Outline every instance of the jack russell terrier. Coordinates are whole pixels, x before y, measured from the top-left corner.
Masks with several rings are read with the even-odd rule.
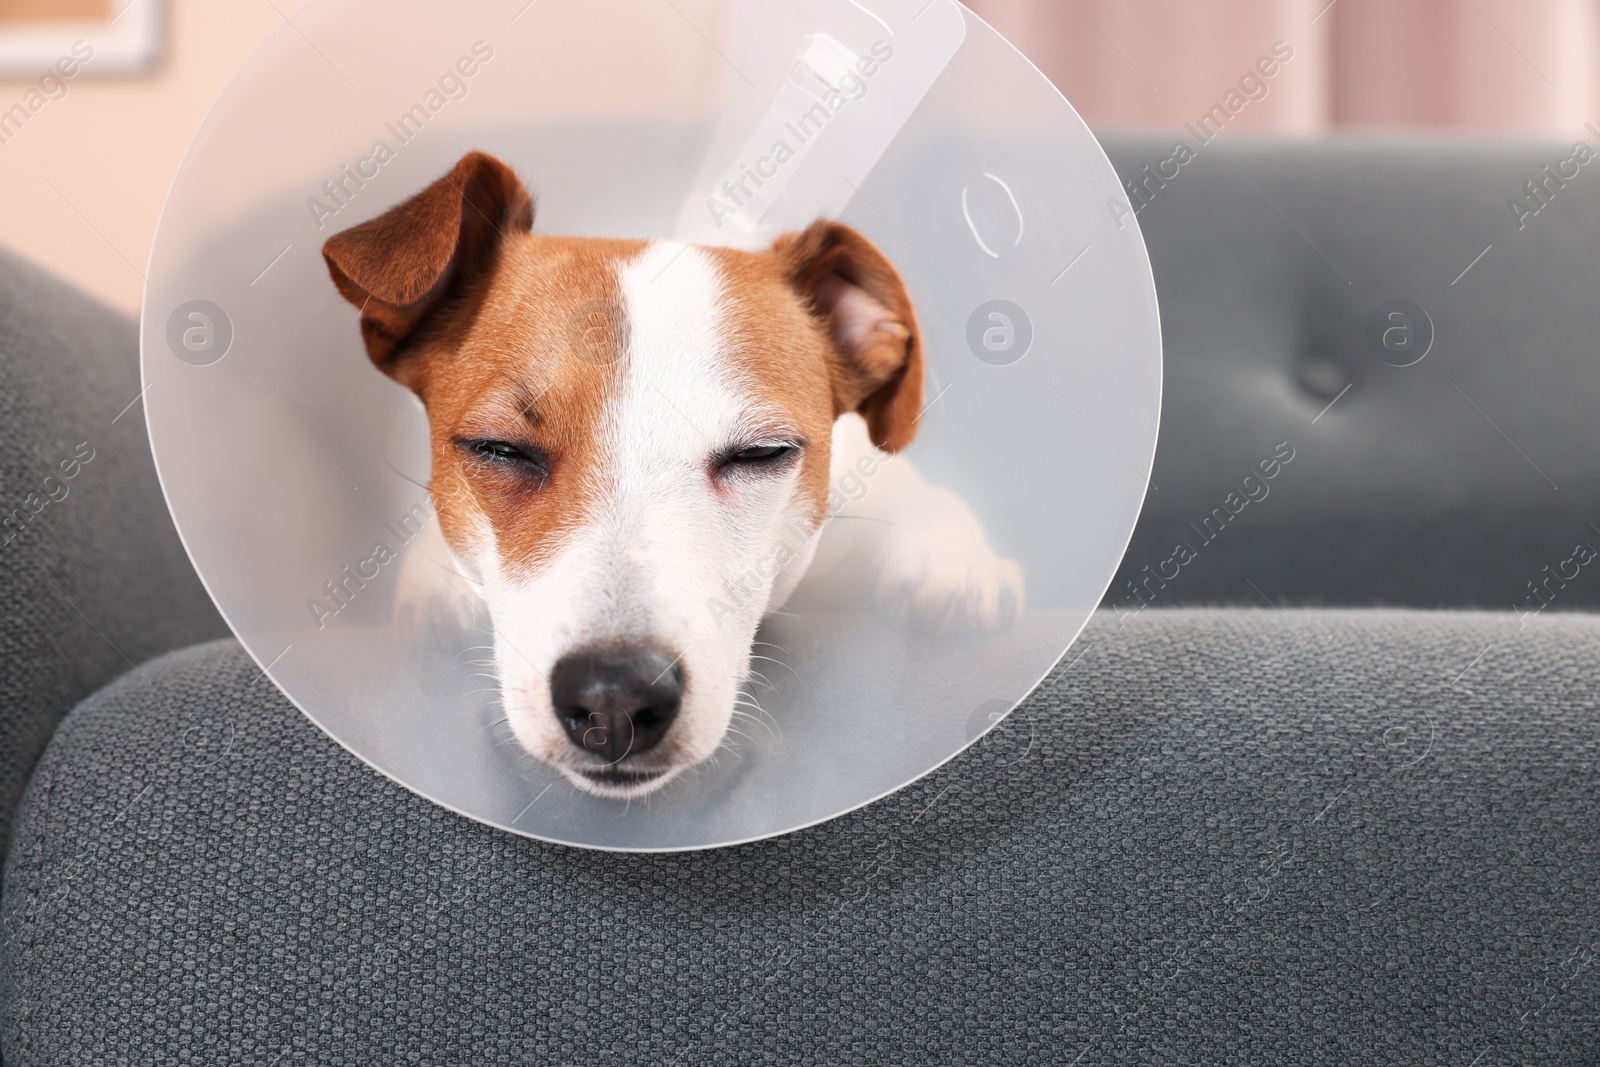
[[[912,443],[925,404],[923,344],[912,302],[898,273],[873,245],[847,225],[822,220],[758,253],[677,243],[535,236],[533,200],[513,170],[488,154],[470,153],[437,183],[386,213],[329,239],[323,253],[338,291],[358,308],[367,353],[379,370],[417,394],[430,422],[435,545],[474,589],[492,624],[495,667],[508,724],[521,747],[591,794],[620,798],[642,797],[714,753],[723,741],[746,683],[758,624],[783,605],[811,564],[830,506],[830,483],[854,470],[876,472],[855,517],[868,536],[854,538],[856,593],[918,633],[985,634],[1010,626],[1024,608],[1022,570],[993,552],[975,515],[955,493],[927,485],[907,460],[888,457]],[[395,615],[404,635],[442,616],[469,625],[477,605],[452,587],[450,572],[414,550],[402,568]]]

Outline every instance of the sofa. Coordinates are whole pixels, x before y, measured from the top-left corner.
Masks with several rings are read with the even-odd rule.
[[[0,897],[0,1060],[10,1067],[97,1063],[386,1064],[1600,1064],[1600,617],[1600,419],[1600,304],[1592,297],[1600,238],[1600,184],[1573,179],[1530,217],[1507,206],[1563,150],[1538,144],[1218,141],[1166,178],[1167,141],[1109,141],[1150,248],[1167,338],[1167,391],[1153,486],[1123,567],[1079,645],[1004,724],[938,772],[854,814],[767,842],[685,855],[617,855],[541,844],[458,818],[374,773],[294,710],[226,632],[189,568],[166,515],[143,436],[134,325],[13,258],[0,258],[0,509],[27,511],[0,535],[0,825],[8,832]],[[1292,455],[1264,493],[1243,478],[1282,448]]]

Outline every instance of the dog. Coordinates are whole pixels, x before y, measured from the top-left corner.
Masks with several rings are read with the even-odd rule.
[[[419,398],[429,422],[435,545],[475,592],[464,599],[424,551],[407,553],[395,608],[403,631],[443,616],[464,625],[480,600],[492,625],[494,662],[507,722],[519,745],[588,793],[615,798],[643,797],[713,754],[723,742],[747,679],[758,625],[786,602],[812,563],[838,479],[874,472],[857,517],[857,592],[887,616],[923,634],[988,634],[1015,623],[1025,604],[1021,569],[993,552],[975,515],[955,493],[929,485],[899,453],[914,440],[925,405],[923,340],[906,284],[884,255],[852,227],[823,219],[756,252],[684,244],[535,235],[533,199],[510,166],[476,151],[411,199],[326,241],[323,255],[338,292],[360,310],[360,332],[373,365]]]

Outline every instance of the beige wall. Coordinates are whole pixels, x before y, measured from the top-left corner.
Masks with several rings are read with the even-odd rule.
[[[89,19],[104,19],[113,14],[109,0],[0,0],[0,22],[32,20]]]
[[[1209,111],[1280,38],[1291,43],[1296,54],[1271,83],[1270,94],[1239,111],[1236,132],[1313,134],[1339,127],[1438,128],[1520,136],[1578,136],[1583,119],[1600,118],[1600,6],[1589,0],[1231,0],[969,0],[1051,76],[1096,128],[1134,127],[1182,135],[1183,124]],[[171,0],[165,62],[149,78],[95,79],[92,65],[0,148],[0,243],[131,313],[138,308],[146,259],[166,191],[190,138],[231,75],[299,0]],[[34,81],[0,79],[0,114],[25,97]],[[705,22],[724,0],[677,0],[677,6]]]
[[[146,259],[169,183],[196,128],[233,73],[282,19],[268,0],[171,0],[165,60],[149,78],[95,79],[90,67],[69,82],[67,94],[44,105],[15,137],[0,146],[0,243],[131,314],[139,308]],[[0,110],[11,107],[36,83],[32,80],[0,80]],[[276,0],[283,11],[292,10],[294,0]]]

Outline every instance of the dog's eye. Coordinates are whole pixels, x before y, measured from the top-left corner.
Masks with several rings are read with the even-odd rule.
[[[520,448],[503,442],[476,442],[472,447],[475,453],[482,457],[497,460],[525,460],[529,458]]]
[[[503,441],[489,440],[473,440],[460,442],[461,447],[476,459],[492,464],[536,469],[542,472],[545,468],[545,461],[542,456],[523,447]]]
[[[793,445],[763,445],[747,448],[732,454],[730,458],[732,462],[754,464],[775,462],[788,457],[797,450]]]

